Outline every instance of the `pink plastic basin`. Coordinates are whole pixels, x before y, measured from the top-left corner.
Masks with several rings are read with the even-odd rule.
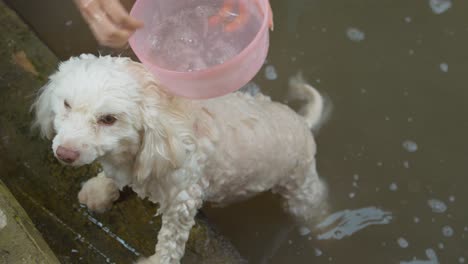
[[[131,11],[131,15],[144,22],[145,26],[134,34],[129,41],[131,47],[140,60],[155,76],[166,90],[176,95],[194,99],[205,99],[224,95],[239,89],[249,82],[258,72],[261,68],[267,55],[269,45],[268,0],[137,0]],[[257,15],[258,29],[245,38],[242,38],[250,25],[239,26],[236,33],[225,32],[226,24],[222,24],[223,29],[222,34],[236,34],[228,43],[233,43],[239,41],[244,41],[243,48],[226,57],[226,60],[204,67],[192,69],[177,69],[172,64],[171,68],[157,59],[162,58],[170,58],[176,61],[196,56],[200,53],[185,52],[176,44],[167,42],[162,33],[158,36],[157,31],[175,33],[170,31],[162,31],[161,21],[172,16],[184,8],[196,8],[199,3],[211,5],[218,10],[225,10],[226,3],[234,3],[236,8],[234,11],[239,11],[239,5],[245,5],[244,13],[249,12],[251,18]],[[201,52],[213,52],[217,49],[222,51],[223,46],[211,47],[211,42],[207,41]],[[164,48],[169,52],[159,52],[154,50],[154,44],[166,41]],[[225,56],[225,54],[218,55],[208,54],[214,59]],[[200,42],[206,41],[203,37]],[[205,26],[205,31],[210,29]],[[189,42],[194,40],[187,38]],[[234,18],[239,17],[236,13]]]

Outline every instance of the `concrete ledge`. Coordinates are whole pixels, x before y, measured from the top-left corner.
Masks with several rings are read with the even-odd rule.
[[[0,179],[0,211],[0,224],[0,239],[0,262],[3,263],[19,264],[42,263],[58,264],[59,262],[31,221],[26,213]]]

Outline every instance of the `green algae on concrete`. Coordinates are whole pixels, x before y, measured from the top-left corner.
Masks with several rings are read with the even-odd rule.
[[[40,139],[37,134],[31,130],[31,119],[30,106],[39,87],[44,84],[49,74],[55,70],[58,60],[14,13],[0,1],[0,58],[7,58],[0,61],[0,177],[26,211],[61,263],[131,263],[140,256],[147,256],[153,254],[160,225],[160,217],[154,217],[157,208],[153,203],[139,199],[131,190],[126,190],[111,210],[103,214],[92,214],[79,205],[76,197],[82,183],[89,178],[95,176],[99,168],[95,165],[76,169],[60,165],[51,154],[50,142]],[[198,216],[196,225],[187,244],[186,254],[181,263],[241,263],[242,259],[232,245],[212,229],[202,217]]]
[[[45,242],[40,234],[36,229],[24,210],[18,203],[13,196],[0,179],[0,208],[2,215],[2,220],[3,224],[0,227],[0,263],[23,264],[37,263],[52,264],[59,264],[58,260]]]

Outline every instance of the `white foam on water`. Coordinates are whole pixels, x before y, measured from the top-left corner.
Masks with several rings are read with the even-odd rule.
[[[442,229],[442,234],[446,237],[452,237],[454,233],[454,232],[453,228],[449,226],[444,226]]]
[[[429,4],[434,14],[441,14],[445,12],[452,7],[452,1],[450,0],[429,0]]]
[[[253,82],[249,82],[243,87],[238,91],[242,92],[247,93],[253,96],[257,95],[257,94],[261,93],[261,91],[260,86]]]
[[[323,253],[320,249],[316,248],[315,247],[314,252],[315,256],[319,257],[319,256],[323,255]]]
[[[409,169],[410,168],[410,164],[409,161],[404,161],[403,164],[404,168]]]
[[[402,144],[403,147],[406,151],[411,152],[416,152],[418,150],[418,146],[417,143],[411,140],[405,140]]]
[[[443,213],[447,210],[447,206],[446,205],[443,201],[436,199],[430,199],[429,201],[428,199],[428,204],[430,208],[431,208],[434,213]]]
[[[349,39],[354,42],[360,42],[364,40],[365,38],[365,33],[361,30],[357,28],[353,27],[351,27],[346,30],[346,34]]]
[[[415,259],[410,261],[401,261],[400,264],[439,264],[439,261],[435,251],[433,249],[429,248],[430,249],[426,249],[425,253],[427,258],[429,259],[425,260],[419,260]]]
[[[339,240],[343,238],[351,235],[367,227],[374,225],[380,225],[389,224],[392,219],[392,214],[375,207],[368,207],[354,210],[345,210],[334,213],[330,215],[323,221],[317,225],[318,229],[324,230],[323,234],[318,234],[317,239],[322,240],[331,239],[335,239]]]
[[[398,189],[398,185],[395,183],[391,183],[389,187],[389,190],[392,191],[397,191]]]
[[[397,239],[397,241],[398,245],[402,248],[408,248],[409,244],[409,243],[405,238],[401,237]]]
[[[448,72],[448,64],[446,63],[441,63],[439,66],[441,71],[445,73]]]
[[[300,235],[302,236],[306,236],[310,234],[311,232],[311,231],[309,228],[305,227],[300,227],[299,230]]]
[[[269,65],[265,67],[265,78],[268,80],[276,80],[278,77],[278,75],[274,66],[273,65]]]

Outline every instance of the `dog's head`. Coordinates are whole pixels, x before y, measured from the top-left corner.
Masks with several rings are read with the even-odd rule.
[[[36,114],[35,125],[39,127],[43,136],[53,140],[52,148],[55,155],[61,162],[74,166],[89,164],[101,157],[108,155],[124,154],[130,159],[135,159],[136,172],[140,178],[144,178],[157,166],[157,170],[171,166],[177,166],[183,157],[184,151],[178,136],[174,133],[172,123],[177,123],[177,107],[171,104],[172,99],[162,91],[152,77],[146,72],[142,66],[126,58],[107,57],[98,57],[91,55],[83,55],[69,60],[60,65],[58,71],[51,76],[47,85],[42,88],[37,100],[33,106]]]

